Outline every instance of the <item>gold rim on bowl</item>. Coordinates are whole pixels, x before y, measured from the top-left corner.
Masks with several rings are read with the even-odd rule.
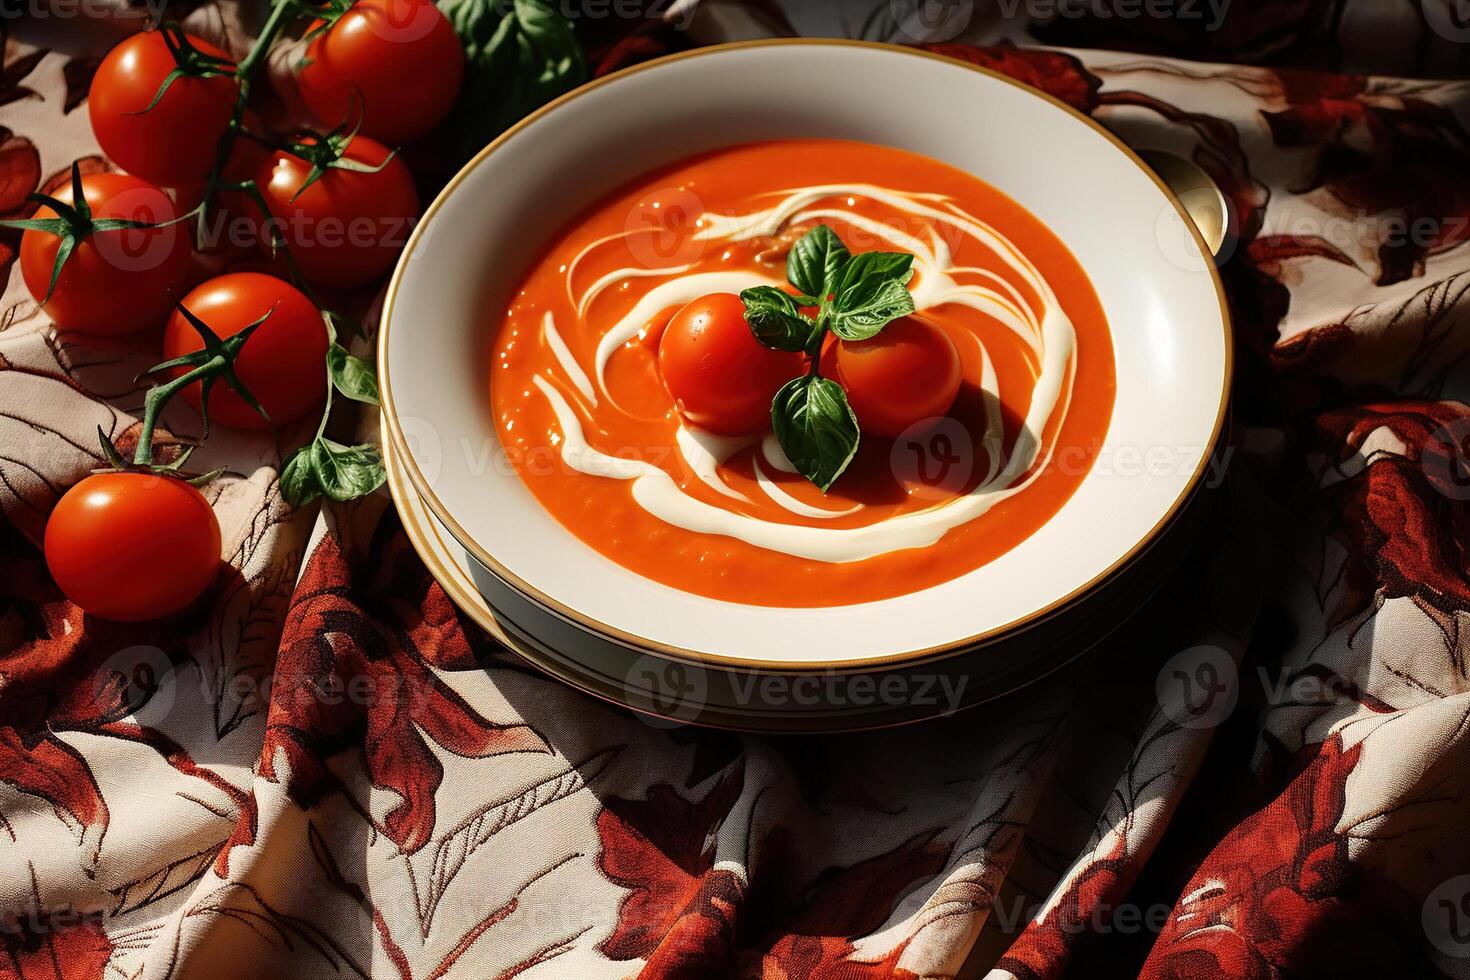
[[[471,574],[450,553],[458,542],[443,531],[402,476],[397,451],[387,446],[384,456],[388,489],[408,540],[431,574],[456,606],[511,652],[549,676],[593,698],[672,724],[692,724],[728,731],[789,734],[873,731],[932,720],[948,714],[845,713],[840,710],[807,714],[743,712],[725,705],[700,705],[696,717],[672,716],[629,700],[627,686],[569,654],[558,654],[494,607],[476,585]],[[1022,681],[1013,677],[983,696],[965,702],[958,711],[979,707],[1064,668],[1093,647],[1082,643],[1074,655],[1054,660]],[[924,661],[893,667],[881,667],[867,674],[924,667]],[[1167,577],[1157,568],[1147,578],[1158,586]],[[1189,534],[1189,529],[1172,527],[1159,539],[1161,543],[1174,533]],[[1113,580],[1088,595],[1096,596],[1119,580]],[[1195,505],[1193,501],[1177,519],[1182,522]],[[952,655],[978,654],[985,648],[976,648]],[[564,660],[580,665],[581,671],[566,666]],[[1182,550],[1192,546],[1192,533],[1189,542],[1178,545]],[[1140,559],[1129,571],[1145,562]]]

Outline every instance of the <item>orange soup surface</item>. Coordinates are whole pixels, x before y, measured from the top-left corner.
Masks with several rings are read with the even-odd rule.
[[[819,607],[878,600],[926,589],[970,572],[1017,546],[1059,511],[1090,470],[1108,428],[1115,392],[1113,351],[1106,317],[1087,276],[1063,243],[1019,204],[974,176],[917,154],[869,144],[827,140],[783,140],[742,145],[697,156],[647,176],[604,199],[558,235],[532,266],[507,309],[496,311],[488,377],[500,440],[522,479],[548,511],[588,546],[640,575],[701,596],[762,606]],[[955,344],[963,370],[960,392],[950,410],[891,439],[864,432],[852,463],[825,495],[793,470],[770,432],[740,437],[706,433],[684,421],[660,374],[658,351],[663,329],[687,301],[766,283],[785,287],[789,246],[817,224],[829,225],[852,252],[899,251],[916,255],[910,288],[920,315],[941,327]]]

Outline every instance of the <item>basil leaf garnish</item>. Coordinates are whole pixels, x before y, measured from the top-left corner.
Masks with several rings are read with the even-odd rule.
[[[835,282],[838,273],[850,258],[850,253],[830,226],[818,225],[807,233],[792,246],[787,259],[787,279],[806,295],[819,299],[826,297],[830,291],[829,286]]]
[[[869,279],[859,282],[845,297],[849,307],[831,314],[830,329],[840,338],[854,341],[867,339],[876,335],[891,321],[915,311],[912,295],[902,281],[895,279]]]
[[[739,296],[745,305],[745,319],[757,341],[767,347],[783,351],[797,352],[805,350],[811,342],[816,328],[814,324],[800,313],[796,299],[780,289],[772,286],[757,286],[742,291]]]
[[[843,267],[831,290],[833,307],[838,310],[849,309],[852,305],[850,298],[854,291],[865,284],[873,285],[884,280],[896,280],[901,284],[906,284],[912,277],[913,256],[907,253],[867,252],[856,255]]]
[[[913,256],[905,253],[869,252],[854,256],[842,269],[832,291],[828,326],[843,340],[862,340],[874,336],[889,322],[914,311],[915,307],[906,286],[913,274],[912,268]]]
[[[758,286],[741,292],[747,322],[756,340],[767,348],[808,354],[809,373],[784,384],[772,399],[771,416],[774,433],[793,466],[825,494],[853,460],[860,442],[860,426],[840,384],[820,376],[820,356],[828,330],[844,341],[861,341],[875,336],[891,321],[916,311],[907,285],[913,276],[913,255],[893,252],[870,252],[853,255],[830,226],[816,225],[793,244],[787,256],[787,278],[800,293],[797,297],[773,286]],[[803,307],[818,307],[814,321],[801,312]]]
[[[857,421],[840,384],[811,373],[786,383],[776,394],[772,403],[772,423],[775,434],[790,463],[825,494],[848,466],[857,451],[860,435]]]

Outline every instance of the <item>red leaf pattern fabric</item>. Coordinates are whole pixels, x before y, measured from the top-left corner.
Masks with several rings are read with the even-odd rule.
[[[46,923],[24,929],[8,930],[4,939],[5,953],[0,960],[0,977],[4,980],[101,980],[107,975],[109,960],[116,950],[99,923],[80,916],[72,917],[61,915]]]
[[[99,463],[96,428],[125,443],[143,410],[139,372],[157,358],[147,336],[108,344],[55,332],[13,269],[18,235],[0,235],[0,675],[0,979],[283,977],[872,980],[887,978],[1470,977],[1470,408],[1470,166],[1470,62],[1446,0],[1259,3],[1193,4],[1202,17],[1106,19],[1093,4],[1075,17],[1001,17],[992,4],[920,5],[861,0],[827,6],[776,0],[703,0],[577,23],[594,74],[713,41],[808,32],[910,44],[1007,74],[1085,112],[1136,146],[1166,147],[1196,160],[1227,193],[1233,226],[1222,271],[1237,335],[1230,459],[1205,529],[1173,579],[1093,656],[992,706],[919,726],[856,736],[768,738],[655,726],[556,683],[497,646],[462,615],[415,555],[385,497],[294,512],[282,502],[271,440],[216,430],[196,461],[226,471],[205,489],[221,521],[227,565],[195,606],[157,624],[111,625],[83,615],[51,583],[39,548],[47,515],[63,490]],[[6,39],[0,99],[0,215],[25,215],[29,192],[62,186],[72,159],[104,169],[82,107],[98,51],[48,49],[19,31]],[[1221,712],[1182,711],[1166,692],[1202,652],[1222,686]],[[185,5],[170,11],[239,53],[251,22],[234,8]],[[446,177],[429,144],[408,154],[428,182]],[[197,437],[199,418],[180,406],[164,420],[170,432]],[[344,296],[346,310],[372,325],[375,296]]]

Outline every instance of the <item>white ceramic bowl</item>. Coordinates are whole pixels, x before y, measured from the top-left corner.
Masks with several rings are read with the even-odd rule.
[[[1002,76],[930,54],[854,42],[798,40],[710,48],[637,67],[585,87],[534,115],[481,152],[432,203],[400,260],[387,296],[379,353],[386,434],[398,446],[405,471],[425,503],[471,554],[524,596],[583,626],[664,655],[767,667],[880,664],[964,648],[1015,629],[1087,592],[1139,553],[1179,509],[1201,477],[1223,420],[1230,373],[1230,331],[1220,283],[1206,251],[1162,183],[1113,136],[1074,110]],[[784,609],[743,606],[689,594],[638,576],[582,544],[543,509],[500,455],[487,390],[489,344],[506,301],[540,248],[579,212],[621,184],[669,162],[721,146],[784,136],[864,140],[917,152],[971,172],[1005,192],[1056,231],[1090,276],[1112,326],[1118,395],[1100,460],[1058,514],[1014,550],[961,578],[898,598],[838,608]]]

